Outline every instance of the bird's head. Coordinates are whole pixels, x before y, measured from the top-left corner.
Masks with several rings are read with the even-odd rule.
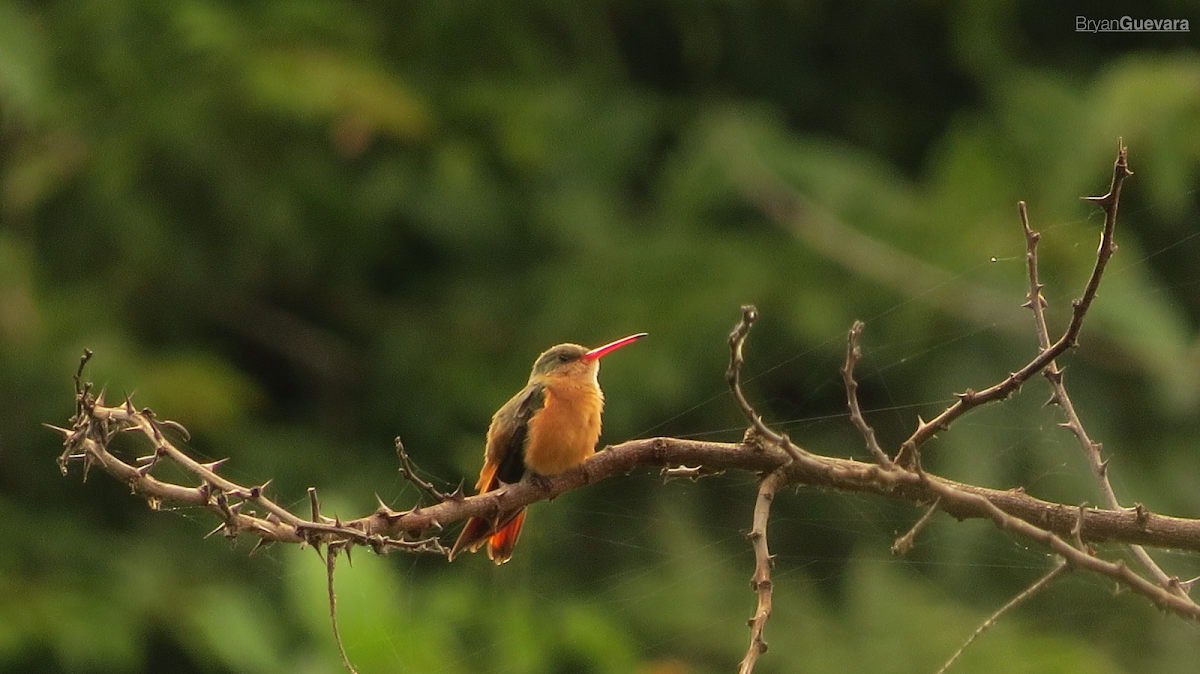
[[[638,333],[590,350],[580,345],[567,343],[555,346],[542,353],[535,362],[531,376],[531,380],[544,377],[567,377],[573,379],[595,379],[599,368],[599,359],[610,352],[644,337],[648,333]]]

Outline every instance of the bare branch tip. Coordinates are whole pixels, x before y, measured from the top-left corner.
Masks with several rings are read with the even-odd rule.
[[[747,324],[751,324],[757,320],[758,316],[758,311],[755,305],[748,304],[742,306],[741,309],[743,313],[743,319]]]

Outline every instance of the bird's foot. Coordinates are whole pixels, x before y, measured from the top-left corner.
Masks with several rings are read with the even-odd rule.
[[[550,478],[542,474],[530,471],[529,476],[530,482],[536,486],[540,491],[549,492],[551,489],[551,483]]]

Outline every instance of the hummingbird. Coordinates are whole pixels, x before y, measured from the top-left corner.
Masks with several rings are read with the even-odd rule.
[[[604,396],[598,382],[599,358],[644,337],[648,333],[637,333],[593,349],[570,343],[556,345],[542,353],[535,362],[528,383],[494,414],[487,433],[484,462],[476,487],[478,493],[483,494],[520,481],[530,475],[550,476],[577,466],[593,455],[600,435]],[[477,551],[486,541],[489,558],[498,565],[509,561],[525,520],[525,508],[493,518],[474,517],[469,519],[448,556],[451,561],[463,550]]]

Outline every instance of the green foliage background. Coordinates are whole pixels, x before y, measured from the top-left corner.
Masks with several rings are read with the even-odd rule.
[[[1104,442],[1119,494],[1164,513],[1200,517],[1200,292],[1197,173],[1200,168],[1200,66],[1193,34],[1075,34],[1075,11],[1028,0],[973,3],[795,2],[422,3],[85,0],[67,3],[0,2],[0,608],[0,672],[336,672],[340,668],[328,626],[321,562],[310,552],[201,540],[213,518],[192,508],[154,512],[105,475],[58,475],[56,436],[38,426],[71,415],[70,375],[84,346],[96,351],[89,378],[189,427],[198,456],[229,457],[231,478],[271,485],[279,500],[301,510],[310,484],[344,517],[363,514],[378,496],[400,508],[417,496],[395,473],[394,435],[439,485],[473,482],[490,413],[521,386],[538,351],[562,340],[594,345],[642,329],[652,337],[605,361],[606,443],[654,433],[737,439],[741,421],[724,389],[725,336],[748,301],[764,315],[749,344],[750,392],[770,419],[815,452],[861,457],[837,375],[849,323],[867,319],[862,398],[884,441],[894,444],[958,390],[992,383],[1034,354],[1015,201],[1025,199],[1042,237],[1042,260],[1053,324],[1060,326],[1091,265],[1100,216],[1076,197],[1105,191],[1118,135],[1129,145],[1133,170],[1117,238],[1121,247],[1070,367],[1068,383],[1092,436]],[[338,574],[342,634],[359,672],[731,672],[747,646],[753,475],[679,483],[641,474],[609,481],[538,507],[512,564],[360,554]],[[778,498],[771,532],[778,590],[761,672],[932,672],[988,614],[1049,566],[1044,553],[982,524],[935,520],[906,561],[887,558],[888,545],[919,513],[875,498],[804,490]],[[960,672],[1190,672],[1200,660],[1200,631],[1079,574],[1060,581],[970,648]],[[952,477],[1074,503],[1099,501],[1040,381],[1010,403],[972,415],[931,445],[926,466]],[[772,221],[760,201],[781,184],[807,205],[798,224]],[[862,234],[886,246],[881,260],[834,234],[832,249],[814,244],[815,222]],[[1161,0],[1137,16],[1200,19],[1193,4]],[[1186,579],[1200,573],[1195,554],[1164,553],[1163,564]],[[1091,19],[1128,14],[1120,3],[1089,3]]]

